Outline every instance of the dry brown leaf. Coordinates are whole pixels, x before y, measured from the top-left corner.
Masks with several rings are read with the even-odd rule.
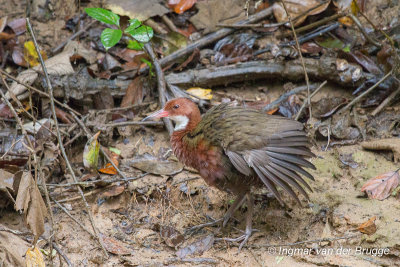
[[[187,246],[177,251],[176,254],[179,258],[184,258],[188,256],[199,255],[203,254],[204,252],[208,250],[213,246],[215,239],[213,235],[212,234],[206,236]]]
[[[62,53],[59,54],[46,60],[45,63],[49,75],[55,75],[60,76],[64,75],[73,74],[74,71],[70,62],[70,57],[76,54],[81,55],[87,61],[91,64],[95,61],[95,57],[96,53],[91,52],[88,50],[81,44],[75,41],[70,41],[65,47]],[[18,80],[29,85],[34,83],[38,76],[38,72],[41,72],[41,65],[37,65],[34,68],[23,71],[17,76]],[[26,87],[16,82],[13,82],[10,88],[12,93],[17,96],[23,94],[27,89]],[[5,96],[10,100],[10,95],[8,91]]]
[[[358,228],[358,230],[362,233],[370,235],[375,233],[376,231],[376,223],[375,225],[376,216],[374,216],[367,221],[361,224]]]
[[[370,199],[374,199],[383,200],[390,196],[391,193],[399,184],[400,177],[397,170],[396,172],[390,172],[379,175],[377,177],[370,179],[366,184],[365,183],[361,189],[362,192],[366,192],[368,196]]]
[[[285,0],[285,5],[292,19],[304,13],[312,8],[321,4],[318,0]],[[285,10],[281,2],[276,2],[273,6],[273,12],[275,17],[278,22],[282,22],[289,21]],[[320,13],[324,11],[329,5],[330,1],[327,1],[325,4],[311,11],[305,15],[293,22],[294,26],[297,26],[304,22],[308,15],[315,15]]]
[[[100,234],[100,236],[107,251],[116,255],[129,255],[133,252],[129,249],[128,249],[124,243],[111,237],[104,235],[105,234]]]
[[[114,186],[108,190],[102,193],[101,196],[102,197],[107,198],[117,196],[121,194],[125,191],[125,186],[121,185],[117,186],[118,185]]]
[[[121,16],[127,16],[132,19],[135,18],[141,21],[145,21],[149,18],[156,16],[161,16],[169,12],[169,11],[164,5],[160,3],[162,1],[156,0],[144,0],[146,1],[140,0],[107,0],[104,2],[105,8],[109,9],[113,12]]]
[[[24,256],[26,252],[30,245],[19,236],[5,231],[0,231],[0,263],[4,266],[25,266],[25,261]],[[1,224],[1,228],[7,230],[8,228]]]
[[[25,215],[25,221],[29,229],[31,230],[35,237],[34,244],[35,244],[40,235],[44,233],[44,218],[47,214],[47,210],[44,202],[36,184],[30,172],[23,172],[21,178],[19,185],[18,192],[15,205],[17,211],[23,210]]]
[[[177,230],[174,228],[170,226],[161,226],[160,230],[160,234],[166,244],[170,247],[176,248],[177,247],[182,244],[184,240],[184,236]]]
[[[205,1],[200,1],[196,3],[196,7],[198,8],[199,12],[195,15],[190,18],[190,22],[191,21],[197,30],[204,29],[204,33],[208,33],[214,31],[218,23],[223,23],[230,24],[238,21],[245,18],[245,13],[243,7],[239,1],[235,0],[209,0]]]

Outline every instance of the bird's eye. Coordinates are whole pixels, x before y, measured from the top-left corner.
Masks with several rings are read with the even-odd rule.
[[[174,109],[178,109],[179,107],[179,105],[177,104],[173,106]]]

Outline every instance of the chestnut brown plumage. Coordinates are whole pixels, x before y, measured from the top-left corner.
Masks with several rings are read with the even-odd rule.
[[[315,169],[314,165],[305,159],[315,155],[308,149],[309,143],[302,124],[293,120],[278,116],[268,115],[256,110],[223,104],[213,107],[201,118],[200,112],[196,104],[187,98],[179,98],[168,101],[163,109],[149,116],[158,118],[167,117],[175,121],[176,125],[171,138],[171,142],[174,153],[183,163],[198,170],[201,176],[207,184],[237,195],[236,199],[223,218],[223,226],[246,198],[248,209],[246,220],[246,234],[234,240],[241,241],[240,249],[250,236],[252,231],[252,222],[253,200],[251,194],[251,188],[265,185],[282,204],[283,201],[277,187],[281,188],[299,203],[299,199],[293,188],[296,189],[308,199],[308,195],[303,187],[312,190],[299,173],[313,180],[313,176],[302,168],[305,167]]]

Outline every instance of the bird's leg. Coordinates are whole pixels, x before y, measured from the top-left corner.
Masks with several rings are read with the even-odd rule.
[[[223,220],[222,227],[225,227],[226,224],[232,216],[237,209],[242,205],[244,201],[246,196],[246,192],[244,192],[239,194],[233,203],[229,208],[223,217],[223,218],[218,219],[210,222],[194,226],[188,229],[186,232],[192,232],[199,229],[206,227],[213,226],[217,224]]]
[[[247,196],[247,210],[248,208],[246,215],[246,227],[245,232],[243,235],[236,238],[222,238],[221,240],[233,242],[237,242],[242,241],[239,246],[239,252],[246,243],[250,237],[253,231],[254,231],[252,227],[252,219],[253,215],[254,201],[253,197],[249,192],[248,194],[244,196]]]
[[[223,222],[222,227],[225,227],[227,223],[237,209],[242,205],[244,201],[246,196],[246,192],[243,192],[239,194],[233,203],[230,207],[225,214],[223,218]]]

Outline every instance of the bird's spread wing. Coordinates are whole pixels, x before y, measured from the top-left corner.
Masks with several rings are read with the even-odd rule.
[[[305,132],[301,123],[283,117],[268,115],[259,111],[237,107],[233,107],[226,105],[219,105],[206,113],[198,126],[192,134],[195,135],[201,132],[207,140],[211,140],[211,143],[222,147],[232,163],[237,170],[246,176],[257,174],[259,178],[265,185],[276,197],[281,202],[283,202],[277,187],[280,187],[299,202],[299,200],[292,187],[296,188],[300,192],[308,198],[308,196],[303,186],[311,190],[310,186],[306,182],[299,174],[301,174],[313,180],[313,176],[303,169],[303,167],[315,169],[314,165],[304,158],[315,156],[308,148],[309,142]]]

